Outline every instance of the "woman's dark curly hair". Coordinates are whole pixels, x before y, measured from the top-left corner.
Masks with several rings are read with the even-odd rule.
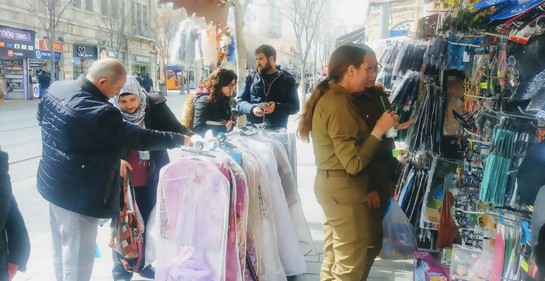
[[[208,98],[211,103],[229,102],[230,98],[226,96],[221,92],[221,88],[230,85],[233,80],[237,81],[237,75],[231,70],[225,69],[220,67],[211,74],[202,82],[201,87],[208,89],[209,93],[210,93]]]

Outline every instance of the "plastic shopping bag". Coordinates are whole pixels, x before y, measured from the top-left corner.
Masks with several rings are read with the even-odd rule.
[[[383,230],[383,240],[381,252],[379,256],[384,259],[399,260],[403,260],[412,259],[414,253],[417,249],[417,243],[415,230],[407,217],[396,201],[390,197],[388,200],[388,205],[385,211],[385,215],[382,222]]]

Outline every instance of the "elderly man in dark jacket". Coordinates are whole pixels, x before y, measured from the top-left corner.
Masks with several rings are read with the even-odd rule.
[[[257,73],[247,76],[241,88],[240,94],[237,99],[237,109],[241,112],[247,115],[249,121],[254,124],[259,124],[265,122],[269,128],[286,128],[289,115],[297,113],[299,109],[299,100],[297,94],[297,87],[294,79],[289,73],[282,70],[277,70],[275,63],[276,59],[276,51],[272,46],[266,45],[262,45],[256,49]]]
[[[103,59],[94,62],[89,69],[87,76],[82,76],[76,81],[59,81],[52,84],[38,107],[38,118],[42,132],[43,150],[37,177],[38,190],[45,199],[50,202],[50,222],[52,231],[55,273],[58,281],[84,281],[90,279],[94,261],[94,249],[99,218],[112,218],[120,212],[120,158],[129,149],[154,151],[175,147],[190,143],[190,138],[179,133],[163,132],[144,129],[124,121],[119,110],[109,103],[109,98],[116,96],[124,85],[126,80],[126,71],[122,64],[113,59]]]

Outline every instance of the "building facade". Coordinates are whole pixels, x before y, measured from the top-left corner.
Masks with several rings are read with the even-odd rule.
[[[24,1],[0,0],[0,77],[10,84],[13,93],[8,93],[8,98],[32,98],[35,93],[33,84],[37,84],[36,74],[40,69],[49,70],[51,66],[51,53],[48,49],[48,34],[46,27],[50,25],[48,18],[50,14],[59,18],[55,30],[55,40],[54,49],[56,72],[50,74],[52,79],[74,79],[86,72],[93,61],[103,57],[113,57],[123,62],[130,74],[149,73],[154,82],[157,71],[154,28],[157,10],[156,0],[49,0],[56,5],[53,13],[45,7],[40,5],[40,1]],[[24,46],[25,50],[16,51],[15,47],[22,48]],[[27,41],[16,41],[23,38]]]
[[[395,37],[404,33],[404,31],[408,32],[414,20],[415,12],[415,0],[401,0],[399,1],[394,1],[389,3],[388,10],[390,11],[386,11],[389,15],[388,22],[386,23],[389,33],[387,37]],[[381,11],[382,2],[377,1],[371,4],[365,27],[365,31],[366,41],[372,41],[381,39],[381,22],[382,18]]]

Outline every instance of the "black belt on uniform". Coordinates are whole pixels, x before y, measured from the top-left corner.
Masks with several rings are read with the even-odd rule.
[[[318,169],[318,173],[323,175],[327,177],[358,177],[364,175],[366,169],[364,169],[355,175],[350,174],[348,173],[344,170],[328,170]]]
[[[347,177],[354,176],[349,174],[344,170],[326,170],[318,169],[318,173],[320,173],[328,177]]]

